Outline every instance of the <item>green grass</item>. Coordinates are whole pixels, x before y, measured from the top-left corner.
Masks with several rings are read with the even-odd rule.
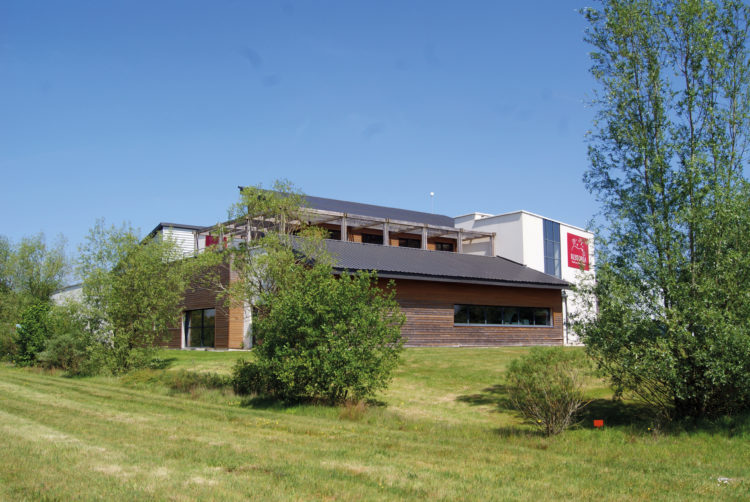
[[[553,438],[544,438],[522,424],[505,406],[502,369],[525,349],[409,349],[390,389],[358,419],[359,414],[336,408],[308,405],[288,406],[266,401],[244,401],[225,389],[174,390],[169,382],[184,380],[184,371],[227,374],[235,359],[251,355],[237,352],[163,352],[170,365],[166,370],[149,370],[122,378],[67,379],[57,375],[0,366],[0,500],[91,500],[95,499],[220,500],[271,499],[294,500],[513,500],[747,500],[750,496],[750,423],[746,420],[727,421],[712,427],[661,434],[650,433],[638,407],[601,399],[607,391],[596,386],[589,389],[595,400],[582,427]],[[593,416],[606,418],[607,428],[598,431],[587,426]],[[733,478],[729,484],[718,484],[717,477]]]

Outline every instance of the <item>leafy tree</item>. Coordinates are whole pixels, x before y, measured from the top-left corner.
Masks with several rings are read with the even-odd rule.
[[[17,349],[13,359],[13,362],[20,366],[29,366],[35,364],[37,355],[43,350],[47,341],[51,334],[50,323],[50,313],[51,305],[46,302],[40,302],[25,309],[21,317],[20,324],[16,334],[15,341]]]
[[[257,363],[240,363],[235,372],[235,388],[241,392],[271,393],[286,399],[322,398],[331,402],[362,399],[387,386],[398,360],[402,344],[400,329],[404,321],[394,297],[393,287],[380,289],[375,273],[342,274],[338,279],[333,273],[332,260],[322,241],[323,231],[306,223],[301,196],[287,183],[277,183],[273,192],[254,187],[243,189],[241,200],[232,210],[233,221],[245,222],[250,229],[244,243],[230,247],[236,279],[227,291],[230,300],[254,305],[253,334],[258,342],[256,347]]]
[[[87,324],[97,340],[105,346],[104,357],[108,368],[114,373],[120,373],[148,364],[158,343],[164,342],[170,329],[178,322],[184,292],[201,269],[201,262],[198,258],[183,259],[175,242],[169,239],[151,239],[142,243],[134,229],[126,225],[106,227],[101,219],[90,232],[80,250],[79,272],[83,278],[83,301],[87,311]]]
[[[750,70],[747,46],[750,9],[740,1],[604,0],[599,9],[585,9],[584,14],[590,24],[586,39],[592,46],[592,73],[601,87],[594,100],[598,113],[589,148],[591,166],[584,178],[589,189],[598,196],[609,225],[606,233],[599,234],[597,281],[589,290],[599,309],[595,320],[580,320],[586,346],[620,392],[629,391],[658,407],[666,417],[719,415],[750,407],[750,260],[744,244],[750,234],[750,190],[744,174],[750,122]]]
[[[19,323],[25,310],[39,303],[49,303],[51,294],[60,287],[68,269],[68,264],[64,252],[64,239],[60,238],[55,245],[49,247],[43,234],[30,237],[25,237],[15,246],[6,237],[0,236],[0,338],[5,352],[15,345],[12,339],[15,334],[15,325]]]

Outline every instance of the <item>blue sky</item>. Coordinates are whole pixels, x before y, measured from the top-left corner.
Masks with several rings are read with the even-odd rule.
[[[270,2],[252,1],[58,1],[36,2],[6,0],[0,3],[0,169],[4,188],[0,203],[0,233],[14,240],[42,231],[50,238],[64,233],[72,252],[98,217],[113,223],[128,221],[146,233],[160,221],[209,225],[225,218],[227,208],[237,197],[237,185],[271,184],[275,178],[288,178],[307,194],[430,212],[430,191],[435,192],[434,211],[453,216],[473,211],[496,213],[524,209],[584,227],[597,210],[580,179],[587,166],[585,136],[594,115],[585,103],[595,84],[589,74],[588,48],[582,39],[585,22],[576,10],[584,4],[559,0],[544,2],[339,1]]]

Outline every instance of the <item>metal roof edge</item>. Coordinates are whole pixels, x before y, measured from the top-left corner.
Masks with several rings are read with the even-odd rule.
[[[524,287],[538,289],[556,289],[558,290],[569,289],[573,286],[566,281],[562,281],[566,284],[553,284],[507,281],[473,278],[450,277],[411,273],[387,272],[382,273],[378,270],[374,270],[379,278],[406,279],[434,282],[444,282],[487,285],[513,287]],[[335,272],[339,273],[351,270],[345,267],[333,267]],[[363,269],[354,269],[357,270],[365,270]]]

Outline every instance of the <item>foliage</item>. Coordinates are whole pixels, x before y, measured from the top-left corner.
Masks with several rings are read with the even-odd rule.
[[[377,391],[386,387],[397,364],[402,344],[400,329],[404,321],[394,297],[395,293],[392,286],[387,290],[378,289],[376,274],[362,272],[352,275],[344,273],[338,278],[334,277],[330,267],[316,265],[309,268],[301,268],[293,286],[279,291],[266,303],[264,314],[257,319],[254,328],[263,342],[257,347],[258,365],[263,373],[267,373],[278,386],[276,393],[284,398],[322,398],[335,403],[349,399],[358,400],[372,396]]]
[[[12,361],[17,353],[17,348],[14,336],[14,332],[6,328],[2,328],[0,331],[0,361]]]
[[[24,238],[14,246],[7,238],[0,236],[0,333],[5,341],[15,330],[15,325],[20,322],[21,316],[25,309],[39,302],[49,302],[51,294],[61,286],[68,269],[68,264],[64,252],[64,240],[61,236],[53,246],[48,246],[44,235],[40,234]]]
[[[303,198],[288,183],[276,183],[274,192],[252,187],[243,190],[241,200],[230,213],[234,219],[251,223],[249,242],[231,248],[233,265],[237,278],[228,291],[230,300],[254,305],[253,335],[257,341],[257,362],[237,365],[235,387],[244,391],[274,394],[284,399],[321,398],[334,403],[347,399],[362,399],[387,386],[397,362],[402,345],[400,329],[404,321],[394,297],[393,286],[381,290],[374,273],[342,274],[335,278],[332,262],[322,239],[322,230],[308,225],[301,205]]]
[[[586,405],[583,388],[588,368],[587,360],[580,352],[568,350],[557,347],[534,347],[527,355],[512,361],[507,371],[507,381],[509,398],[515,409],[519,411],[527,421],[543,430],[547,436],[558,434],[572,425],[577,412]]]
[[[271,380],[271,375],[267,373],[256,363],[241,359],[236,361],[232,371],[232,384],[234,392],[239,395],[266,395],[273,394],[278,387],[276,383]]]
[[[588,188],[598,196],[608,222],[607,232],[598,235],[597,282],[583,289],[598,307],[597,319],[580,321],[585,344],[619,392],[630,392],[656,406],[665,417],[714,416],[750,408],[750,255],[745,248],[750,229],[750,191],[744,172],[750,127],[750,70],[747,47],[750,7],[738,1],[640,1],[604,1],[601,8],[583,11],[590,24],[586,39],[594,47],[592,73],[602,87],[594,102],[599,112],[589,148],[591,166],[585,177]]]
[[[85,376],[94,375],[100,372],[103,362],[103,345],[95,340],[92,333],[87,328],[83,307],[75,302],[70,302],[60,306],[55,306],[50,310],[49,321],[50,337],[46,340],[43,351],[37,354],[37,360],[41,367],[62,369],[72,376]]]
[[[200,258],[183,259],[176,244],[170,239],[148,238],[142,242],[133,229],[125,225],[106,228],[103,221],[98,221],[80,250],[79,272],[83,278],[83,302],[86,309],[87,325],[94,338],[104,345],[104,358],[107,368],[115,374],[146,366],[153,356],[157,344],[165,342],[169,328],[176,326],[184,293],[193,279],[203,269]]]
[[[13,359],[14,363],[20,366],[26,366],[33,365],[36,361],[37,354],[43,350],[45,345],[51,334],[50,311],[51,307],[49,303],[37,303],[25,309],[21,316],[20,325],[17,330],[15,340],[15,344],[17,348]]]

